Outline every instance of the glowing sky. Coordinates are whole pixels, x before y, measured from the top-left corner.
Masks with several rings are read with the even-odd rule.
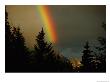
[[[53,6],[48,6],[49,10],[50,15],[51,13],[52,21],[54,21],[56,32],[58,40],[58,43],[55,43],[55,47],[61,52],[62,52],[64,56],[68,57],[70,56],[81,57],[81,53],[83,48],[83,46],[86,40],[88,40],[94,45],[98,44],[97,43],[96,40],[98,36],[105,36],[105,32],[104,31],[101,27],[102,22],[105,22],[106,20],[106,7],[104,6],[83,6],[78,5],[74,6],[70,5],[65,6],[67,5],[60,6],[57,5]],[[10,24],[16,26],[20,26],[23,34],[25,37],[27,46],[31,48],[33,47],[33,44],[35,44],[35,37],[41,29],[41,28],[46,26],[46,23],[42,22],[41,23],[41,18],[39,14],[39,12],[36,7],[38,6],[26,6],[20,5],[16,6],[12,5],[14,6],[9,5],[11,6],[6,6],[8,11]],[[44,12],[43,14],[45,14]]]

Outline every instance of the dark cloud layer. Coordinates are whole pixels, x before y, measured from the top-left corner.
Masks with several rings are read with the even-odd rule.
[[[65,56],[70,57],[68,56],[73,56],[80,57],[81,55],[81,51],[83,48],[84,43],[88,40],[92,43],[97,44],[95,41],[96,40],[98,36],[105,36],[105,32],[104,31],[101,27],[102,22],[106,22],[106,7],[102,5],[95,6],[89,5],[89,6],[71,5],[64,5],[60,6],[56,5],[54,6],[48,6],[50,9],[51,14],[56,25],[56,27],[58,38],[58,42],[56,45],[56,46]],[[9,17],[11,24],[16,25],[21,25],[23,30],[24,30],[23,32],[26,39],[27,45],[30,47],[32,47],[35,42],[35,34],[39,32],[41,28],[38,24],[39,20],[36,15],[37,11],[36,13],[36,6],[7,6],[7,10],[9,14]]]
[[[57,26],[57,30],[59,37],[59,45],[62,49],[62,53],[66,56],[68,56],[69,53],[69,56],[73,56],[80,57],[82,53],[81,52],[83,51],[81,51],[83,48],[83,44],[84,46],[85,41],[89,40],[93,45],[97,44],[96,40],[98,36],[105,36],[105,32],[104,31],[101,27],[102,22],[105,22],[106,20],[106,11],[105,6],[51,6],[51,10],[54,18],[54,20]]]

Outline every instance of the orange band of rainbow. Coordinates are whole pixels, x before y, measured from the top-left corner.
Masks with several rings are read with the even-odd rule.
[[[50,42],[54,43],[58,42],[57,41],[56,29],[54,28],[56,28],[54,23],[52,19],[52,17],[50,13],[49,7],[47,6],[43,6],[39,5],[41,6],[37,6],[37,8],[40,13],[40,17],[44,25],[47,35],[48,38]]]

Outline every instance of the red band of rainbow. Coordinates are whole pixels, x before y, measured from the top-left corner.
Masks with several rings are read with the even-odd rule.
[[[56,29],[54,28],[56,28],[54,23],[52,19],[52,17],[50,13],[49,7],[47,6],[43,6],[39,5],[38,7],[37,5],[37,8],[40,13],[40,17],[44,25],[45,31],[46,29],[47,36],[49,41],[53,43],[56,43],[57,41]]]

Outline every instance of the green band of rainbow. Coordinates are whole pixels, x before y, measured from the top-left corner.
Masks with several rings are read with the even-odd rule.
[[[54,23],[52,19],[52,17],[50,13],[49,7],[47,6],[43,6],[39,5],[38,7],[37,5],[37,8],[40,14],[40,17],[44,25],[47,35],[48,40],[52,42],[52,43],[56,43],[57,41],[56,29],[54,28],[56,28]]]

